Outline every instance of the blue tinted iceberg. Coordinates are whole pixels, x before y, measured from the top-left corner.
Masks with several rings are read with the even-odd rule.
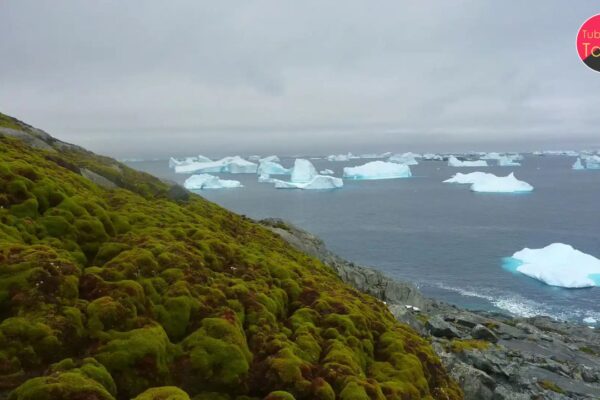
[[[361,180],[376,180],[383,179],[406,178],[411,176],[411,170],[407,165],[381,161],[373,161],[363,165],[354,167],[345,167],[343,170],[343,178]]]
[[[575,170],[581,170],[585,169],[585,167],[582,163],[581,160],[582,159],[578,157],[575,162],[572,166],[572,169]]]
[[[275,188],[282,189],[294,189],[317,190],[335,189],[343,187],[343,180],[335,177],[323,175],[315,175],[310,181],[306,182],[290,182],[278,180],[274,180],[275,184]]]
[[[516,179],[513,173],[512,173],[504,177],[499,177],[492,174],[487,174],[490,176],[481,177],[473,183],[470,189],[475,192],[504,193],[512,193],[529,192],[533,190],[533,186],[532,186],[526,182]]]
[[[334,173],[335,172],[330,169],[323,169],[325,170],[321,170],[320,173],[322,175],[333,175]]]
[[[272,155],[265,157],[258,160],[260,163],[267,162],[274,162],[279,163],[280,161],[279,157],[276,155]]]
[[[207,174],[200,174],[198,175],[193,175],[186,179],[184,183],[184,187],[189,190],[217,189],[242,187],[241,182],[234,180],[225,180],[213,175]]]
[[[497,159],[498,165],[499,166],[518,166],[522,165],[520,163],[515,161],[516,160],[509,156],[501,156]]]
[[[170,156],[169,162],[169,166],[170,168],[174,168],[179,165],[187,165],[200,162],[209,162],[213,161],[210,158],[200,155],[193,157],[186,157],[186,158],[182,160],[171,157]]]
[[[540,249],[532,249],[526,248],[515,253],[504,261],[506,266],[511,269],[550,285],[571,288],[580,288],[596,286],[600,286],[600,259],[575,249],[569,245],[561,243],[554,243]]]
[[[452,167],[486,167],[488,166],[487,162],[483,160],[469,161],[462,161],[453,156],[450,156],[448,160],[448,165]]]
[[[416,159],[420,155],[409,152],[407,153],[401,154],[397,154],[393,155],[388,158],[388,161],[391,162],[408,165],[418,165],[418,163]]]
[[[291,181],[297,183],[304,183],[309,182],[318,174],[313,164],[309,160],[305,159],[296,159],[293,166],[291,173]]]
[[[442,155],[430,153],[424,153],[422,157],[423,160],[432,161],[443,161],[443,159],[444,159]]]
[[[272,161],[261,161],[258,168],[257,173],[260,175],[264,174],[273,175],[287,175],[291,173],[291,169],[285,168],[280,164],[276,162]]]
[[[242,158],[238,156],[231,157],[226,157],[216,161],[205,162],[203,161],[180,165],[175,165],[175,172],[178,173],[256,173],[257,171],[258,165]]]
[[[600,169],[600,156],[594,155],[593,156],[589,156],[585,158],[586,168],[589,169]]]

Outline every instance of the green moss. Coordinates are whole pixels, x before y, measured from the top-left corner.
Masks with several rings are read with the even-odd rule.
[[[538,381],[538,385],[545,390],[548,390],[556,393],[563,394],[566,392],[563,389],[553,382],[546,380],[540,380],[542,381]]]
[[[294,396],[291,394],[285,391],[274,391],[270,393],[265,397],[265,400],[296,400]]]
[[[147,390],[135,397],[134,400],[191,400],[187,393],[180,389],[176,387],[170,386],[161,387],[153,388]]]
[[[55,153],[30,148],[18,140],[0,135],[0,364],[0,384],[16,398],[124,398],[170,395],[169,384],[181,388],[193,399],[258,400],[276,394],[302,400],[409,398],[456,400],[462,397],[457,385],[448,376],[429,344],[408,328],[397,323],[381,302],[345,286],[328,267],[294,249],[263,227],[192,194],[186,201],[170,201],[168,186],[157,179],[76,147],[57,147]],[[78,174],[82,167],[94,171],[115,183],[120,188],[107,191]]]
[[[451,352],[458,353],[471,350],[485,350],[490,347],[490,343],[487,341],[475,339],[463,339],[465,340],[457,339],[453,339],[449,344],[449,349]]]
[[[39,377],[30,379],[13,391],[9,396],[9,400],[56,400],[54,399],[69,400],[91,399],[100,400],[114,400],[114,398],[106,388],[100,383],[90,378],[80,370],[71,370],[71,371],[55,373],[49,376]]]

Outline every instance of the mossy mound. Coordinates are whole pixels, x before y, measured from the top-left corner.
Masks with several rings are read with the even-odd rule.
[[[396,322],[383,303],[342,283],[331,270],[314,259],[292,249],[277,236],[253,222],[192,194],[186,201],[169,199],[169,186],[152,177],[76,147],[48,142],[60,151],[37,150],[12,137],[0,136],[0,367],[0,397],[8,393],[13,400],[54,398],[75,399],[226,399],[230,400],[271,399],[461,399],[459,387],[449,378],[429,344],[409,328]],[[118,189],[104,189],[79,174],[79,168],[87,168],[119,185]]]

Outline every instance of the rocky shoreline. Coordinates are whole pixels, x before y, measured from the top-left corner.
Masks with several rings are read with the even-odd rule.
[[[521,318],[503,314],[466,310],[423,296],[414,285],[390,279],[377,270],[349,262],[328,250],[321,239],[280,219],[267,219],[260,222],[299,250],[317,258],[334,269],[344,282],[383,301],[398,320],[409,325],[430,341],[449,372],[460,384],[467,400],[583,399],[600,399],[600,332],[585,326],[553,320],[548,317]]]

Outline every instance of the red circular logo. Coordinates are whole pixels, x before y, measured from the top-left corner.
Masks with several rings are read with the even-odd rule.
[[[580,58],[587,66],[600,73],[600,13],[588,19],[580,28],[577,37],[577,50]]]

